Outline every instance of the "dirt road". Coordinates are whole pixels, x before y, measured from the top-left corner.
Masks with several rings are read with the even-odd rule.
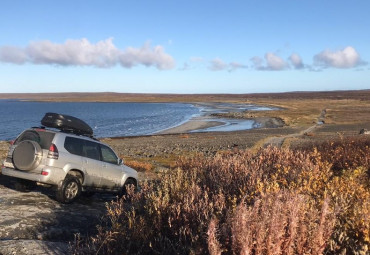
[[[303,130],[296,133],[286,135],[270,137],[264,142],[263,147],[273,146],[276,147],[282,147],[282,146],[284,142],[287,138],[292,138],[299,137],[306,134],[309,134],[315,130],[316,128],[325,123],[326,111],[326,109],[323,109],[318,117],[318,122],[313,125]]]

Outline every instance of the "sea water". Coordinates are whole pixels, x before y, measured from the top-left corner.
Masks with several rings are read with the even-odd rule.
[[[96,137],[109,137],[128,136],[147,135],[179,125],[185,122],[194,116],[200,113],[200,109],[191,104],[179,103],[109,103],[87,102],[34,102],[11,100],[0,100],[0,140],[13,140],[19,133],[28,128],[41,126],[41,120],[46,112],[51,112],[70,115],[82,119],[92,127]]]

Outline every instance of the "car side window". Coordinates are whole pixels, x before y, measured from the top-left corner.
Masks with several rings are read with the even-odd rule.
[[[85,140],[84,139],[83,152],[83,156],[93,159],[98,160],[100,160],[100,151],[99,144],[97,143]]]
[[[81,156],[83,156],[82,150],[83,146],[84,140],[72,137],[66,137],[64,145],[65,148],[69,153]]]
[[[118,158],[114,152],[108,147],[104,145],[100,145],[101,147],[101,149],[102,161],[113,164],[118,164]]]

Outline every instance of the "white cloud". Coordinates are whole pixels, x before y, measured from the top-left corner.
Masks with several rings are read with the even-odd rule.
[[[266,53],[265,57],[267,65],[267,68],[270,70],[281,70],[285,69],[287,65],[285,61],[281,58],[273,53]]]
[[[146,43],[140,48],[136,48],[130,47],[124,50],[118,49],[113,43],[112,37],[98,42],[96,44],[90,43],[86,38],[77,40],[68,40],[63,44],[58,44],[47,40],[43,41],[31,42],[27,47],[23,48],[8,46],[0,47],[0,61],[17,64],[22,64],[27,62],[37,64],[50,64],[68,66],[93,66],[102,68],[107,67],[111,67],[120,64],[124,67],[129,68],[141,64],[147,66],[154,66],[159,69],[170,69],[174,67],[174,61],[173,57],[166,53],[161,45],[152,47],[150,43]]]
[[[264,60],[261,58],[257,56],[256,56],[250,59],[253,63],[255,69],[260,70],[271,70],[275,71],[284,70],[288,66],[286,62],[280,57],[273,53],[268,52],[268,53],[265,54],[264,59]]]
[[[248,68],[247,65],[242,64],[237,62],[231,62],[229,65],[229,71],[235,71],[233,70]]]
[[[304,65],[302,59],[298,54],[294,53],[289,57],[289,61],[290,60],[292,64],[295,69],[300,69],[304,68]]]
[[[210,60],[210,64],[209,69],[213,71],[218,71],[227,70],[231,72],[241,68],[247,68],[247,66],[240,63],[236,62],[227,63],[222,60],[218,58],[216,58],[211,61]]]
[[[323,51],[316,55],[314,57],[315,64],[324,67],[346,68],[350,68],[364,64],[361,60],[360,56],[354,48],[350,46],[348,46],[342,50],[334,51],[327,50]]]
[[[263,59],[257,56],[253,57],[250,59],[253,63],[255,69],[260,70],[264,69],[263,68]]]
[[[153,49],[150,44],[146,43],[143,47],[139,48],[131,48],[133,47],[128,48],[123,52],[119,55],[119,61],[122,66],[131,68],[130,67],[140,64],[147,66],[154,66],[161,70],[166,69],[170,69],[174,67],[174,61],[173,57],[167,54],[162,46],[155,46]]]
[[[4,46],[0,48],[0,61],[5,62],[13,63],[18,64],[22,64],[27,60],[27,56],[25,52],[21,49],[17,47],[11,46]]]
[[[214,71],[218,71],[225,70],[229,67],[228,66],[225,62],[218,58],[213,59],[210,63],[210,65],[209,69]]]

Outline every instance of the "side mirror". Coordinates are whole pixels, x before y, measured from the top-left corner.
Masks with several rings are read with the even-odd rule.
[[[118,159],[118,165],[123,165],[124,164],[123,159]]]

